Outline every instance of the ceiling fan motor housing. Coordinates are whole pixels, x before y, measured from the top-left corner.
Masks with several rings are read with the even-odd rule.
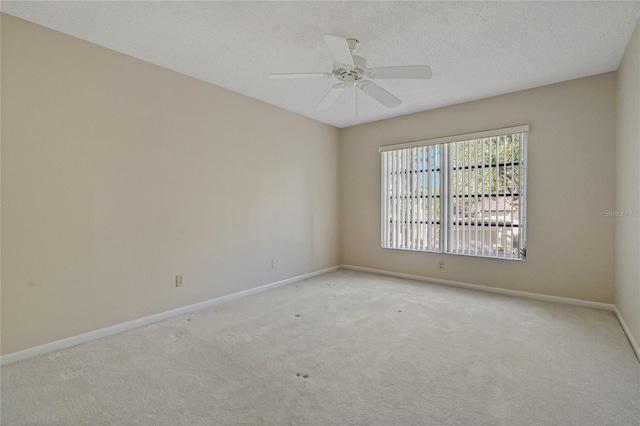
[[[359,81],[367,77],[366,74],[366,60],[362,57],[355,55],[353,55],[354,66],[353,67],[336,63],[334,61],[334,68],[333,75],[339,80],[343,81],[347,85],[353,86]]]

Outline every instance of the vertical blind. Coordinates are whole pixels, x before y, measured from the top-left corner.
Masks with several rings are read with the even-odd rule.
[[[389,248],[515,259],[525,259],[526,179],[526,145],[529,126],[517,127],[390,146],[380,147],[382,168],[382,248]]]

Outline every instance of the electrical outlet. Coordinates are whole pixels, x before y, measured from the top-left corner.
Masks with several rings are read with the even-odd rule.
[[[439,261],[439,270],[444,270],[445,268],[445,262],[443,261]]]
[[[272,269],[276,269],[276,264],[275,260],[272,259],[271,261],[271,265]]]
[[[184,283],[183,275],[176,275],[176,287],[181,287],[185,284]]]

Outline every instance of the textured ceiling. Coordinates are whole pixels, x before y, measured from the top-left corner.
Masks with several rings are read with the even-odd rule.
[[[640,2],[326,2],[185,2],[101,1],[49,2],[2,1],[2,11],[91,42],[229,89],[337,127],[343,127],[610,71],[617,69],[628,41],[640,15]],[[431,80],[376,80],[378,84],[403,100],[403,104],[390,111],[360,91],[356,102],[355,88],[346,89],[328,111],[314,111],[315,107],[336,80],[332,79],[304,80],[270,80],[268,74],[292,72],[331,72],[332,58],[322,38],[323,33],[356,38],[361,42],[356,53],[366,58],[370,67],[398,65],[429,64],[434,72]]]

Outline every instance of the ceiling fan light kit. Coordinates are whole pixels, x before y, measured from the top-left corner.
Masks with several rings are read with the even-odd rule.
[[[270,79],[288,79],[325,78],[334,78],[340,81],[334,85],[318,104],[316,110],[328,110],[346,87],[356,87],[389,109],[394,108],[402,104],[401,100],[372,81],[372,79],[430,79],[433,73],[428,65],[399,66],[367,68],[366,58],[353,54],[359,45],[358,40],[334,35],[324,35],[323,37],[334,59],[333,71],[329,73],[301,73],[271,74]]]

